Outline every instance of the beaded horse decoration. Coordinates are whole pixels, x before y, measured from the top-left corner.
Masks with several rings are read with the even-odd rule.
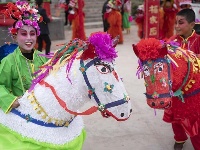
[[[35,73],[39,75],[34,79],[30,88],[19,101],[20,105],[17,109],[13,109],[9,114],[5,114],[0,109],[0,123],[13,133],[14,132],[20,139],[33,142],[38,145],[55,149],[65,149],[68,143],[80,135],[84,127],[81,115],[89,115],[99,110],[104,117],[112,117],[118,121],[124,121],[128,119],[132,110],[128,95],[121,80],[116,71],[113,63],[117,55],[115,48],[115,41],[106,33],[102,32],[98,32],[91,35],[86,42],[79,39],[75,39],[56,52],[49,61],[42,66],[40,71]],[[83,112],[77,111],[88,101],[94,102],[94,106]]]
[[[171,109],[174,113],[174,117],[183,119],[187,118],[192,119],[198,119],[200,112],[200,103],[199,99],[200,93],[200,61],[193,52],[189,50],[185,50],[179,47],[176,42],[166,43],[153,38],[148,39],[142,39],[139,43],[135,45],[133,43],[133,49],[136,55],[139,59],[139,65],[137,73],[138,77],[143,76],[145,81],[146,91],[147,104],[152,108],[157,109]]]

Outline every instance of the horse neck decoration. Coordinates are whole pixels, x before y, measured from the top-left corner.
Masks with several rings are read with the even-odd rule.
[[[200,112],[200,103],[199,99],[200,93],[200,61],[193,52],[188,50],[184,50],[178,47],[177,43],[164,43],[161,41],[151,38],[142,40],[137,44],[132,46],[135,53],[139,59],[139,68],[137,74],[138,76],[141,72],[144,77],[146,89],[146,93],[147,103],[151,108],[160,109],[172,109],[175,118],[196,118]]]
[[[0,123],[7,127],[9,130],[13,131],[24,140],[24,138],[32,139],[31,142],[44,146],[51,147],[58,149],[62,147],[72,140],[79,136],[84,127],[82,119],[79,115],[89,115],[99,110],[105,118],[111,116],[120,122],[128,119],[132,110],[131,109],[129,98],[121,80],[117,74],[113,64],[113,62],[117,55],[110,36],[105,33],[98,32],[93,34],[89,37],[88,42],[86,42],[76,39],[71,42],[56,52],[50,60],[40,68],[42,69],[38,72],[37,71],[38,77],[34,79],[30,88],[19,101],[20,105],[17,109],[13,109],[10,114],[5,114],[1,111]],[[82,113],[77,111],[80,108],[87,102],[94,101],[96,105]]]

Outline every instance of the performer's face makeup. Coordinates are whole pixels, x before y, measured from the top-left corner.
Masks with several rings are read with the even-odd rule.
[[[184,16],[176,16],[175,26],[176,34],[179,35],[184,36],[182,37],[187,38],[192,34],[195,23],[193,22],[189,23]]]
[[[15,37],[17,43],[18,43],[20,50],[24,53],[30,53],[31,51],[34,47],[36,43],[37,35],[36,30],[31,26],[24,25],[22,28],[18,29],[17,33],[16,38]]]

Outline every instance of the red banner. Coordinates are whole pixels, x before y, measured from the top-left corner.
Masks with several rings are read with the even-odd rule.
[[[147,38],[159,38],[159,14],[160,0],[145,0],[144,10],[145,12],[144,16],[145,20],[144,27],[144,37]]]

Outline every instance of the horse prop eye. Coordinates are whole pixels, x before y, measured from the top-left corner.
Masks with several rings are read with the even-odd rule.
[[[163,68],[161,67],[159,67],[158,72],[162,72]]]
[[[101,73],[104,74],[110,73],[110,72],[109,68],[103,65],[96,65],[97,70]]]
[[[146,77],[150,76],[150,71],[148,66],[144,65],[143,67],[143,71],[145,76]]]
[[[154,65],[154,73],[158,72],[159,73],[163,71],[163,66],[164,68],[163,63],[160,62]]]

